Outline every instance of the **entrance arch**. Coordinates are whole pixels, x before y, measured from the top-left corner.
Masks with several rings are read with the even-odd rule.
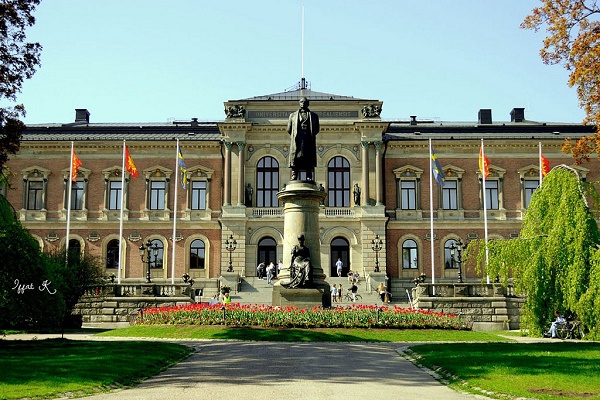
[[[256,266],[261,262],[265,262],[265,267],[269,265],[270,262],[273,262],[275,266],[277,266],[276,251],[276,247],[277,243],[273,238],[269,237],[263,237],[258,243],[258,248],[257,255]]]
[[[349,249],[350,249],[348,240],[342,237],[336,237],[331,241],[330,252],[330,277],[337,277],[337,269],[335,265],[339,257],[343,263],[342,276],[347,276],[350,269],[349,254]]]

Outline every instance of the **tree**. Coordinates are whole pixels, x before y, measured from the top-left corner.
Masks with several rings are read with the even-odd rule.
[[[600,337],[600,262],[600,252],[597,248],[600,243],[600,234],[594,217],[591,213],[586,201],[586,189],[574,170],[564,165],[553,169],[543,181],[543,185],[534,192],[530,205],[524,217],[519,239],[488,241],[489,259],[485,272],[488,276],[499,276],[505,284],[511,277],[516,293],[527,296],[521,312],[521,329],[535,336],[547,329],[556,311],[577,314],[592,337]],[[477,265],[482,265],[486,251],[477,251],[486,246],[480,242],[468,244],[467,253],[470,263],[476,257]]]
[[[24,80],[32,77],[40,63],[40,54],[43,47],[38,43],[30,43],[26,42],[25,30],[36,22],[32,14],[41,0],[0,0],[0,100],[4,100],[11,104],[5,107],[0,107],[0,168],[8,161],[9,154],[16,154],[19,148],[20,138],[25,126],[20,119],[26,115],[24,105],[16,104],[17,96],[21,91]]]

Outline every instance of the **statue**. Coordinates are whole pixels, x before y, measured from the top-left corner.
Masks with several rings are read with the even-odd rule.
[[[251,207],[252,205],[252,201],[253,189],[250,183],[248,183],[245,190],[245,206],[247,207]]]
[[[289,159],[289,166],[292,171],[291,176],[291,180],[298,180],[300,170],[306,171],[307,181],[313,181],[314,169],[316,166],[316,137],[320,129],[319,118],[317,114],[309,110],[309,100],[304,97],[299,100],[300,109],[290,114],[287,127],[287,132],[291,137],[291,141]]]
[[[237,105],[228,106],[224,109],[227,118],[244,118],[246,112],[245,107],[245,106],[239,104],[235,104]]]
[[[281,283],[281,285],[290,288],[295,288],[308,286],[313,281],[312,276],[312,271],[309,248],[304,245],[305,239],[304,235],[300,234],[298,237],[299,244],[293,247],[290,268],[290,279],[289,283]]]
[[[361,192],[360,188],[356,182],[354,185],[353,194],[354,198],[354,202],[356,206],[360,206],[360,196]]]
[[[368,104],[363,107],[362,112],[364,118],[379,118],[382,110],[381,106],[374,104]]]

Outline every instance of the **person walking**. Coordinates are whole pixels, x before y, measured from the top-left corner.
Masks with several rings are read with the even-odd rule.
[[[336,268],[338,277],[341,277],[342,275],[343,265],[343,261],[342,263],[341,258],[338,258],[338,259],[336,263]]]
[[[264,262],[260,262],[257,267],[257,275],[258,279],[262,280],[264,276],[265,270],[265,264]]]

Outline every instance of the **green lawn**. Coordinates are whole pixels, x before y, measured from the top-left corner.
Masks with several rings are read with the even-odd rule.
[[[432,369],[441,367],[441,371],[451,383],[452,387],[477,393],[482,393],[478,388],[496,393],[506,394],[516,397],[543,399],[600,399],[600,343],[573,341],[556,341],[541,343],[450,343],[442,345],[428,344],[414,346],[410,349],[416,353],[417,362]]]
[[[37,397],[42,398],[55,398],[64,393],[71,392],[81,395],[104,391],[117,387],[131,385],[145,378],[156,375],[165,368],[187,357],[192,352],[191,348],[171,343],[139,341],[107,342],[95,341],[74,341],[58,339],[25,341],[21,340],[0,340],[0,399],[16,399]]]

